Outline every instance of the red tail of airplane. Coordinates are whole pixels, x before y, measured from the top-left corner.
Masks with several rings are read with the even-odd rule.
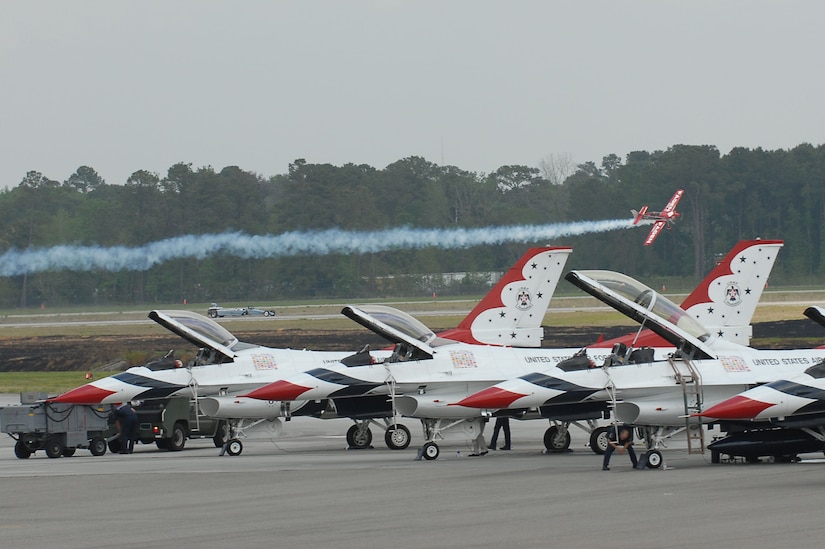
[[[636,225],[643,219],[645,215],[648,210],[648,205],[644,205],[639,211],[634,210],[630,210],[635,217],[633,224]]]
[[[739,241],[682,303],[681,307],[704,326],[709,332],[734,343],[749,345],[752,334],[751,322],[765,286],[783,242],[779,240],[755,240]],[[608,348],[617,343],[635,346],[667,347],[668,343],[648,329],[641,332],[605,341],[603,337],[593,347]]]
[[[472,344],[502,345],[520,347],[540,347],[543,336],[542,322],[568,257],[572,251],[571,247],[530,248],[522,257],[489,292],[457,327],[437,334],[441,337]]]

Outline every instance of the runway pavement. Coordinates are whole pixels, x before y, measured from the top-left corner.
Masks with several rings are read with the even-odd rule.
[[[416,422],[404,421],[413,431],[413,445],[405,451],[386,450],[381,434],[374,431],[375,449],[346,451],[344,435],[350,421],[294,418],[278,440],[246,440],[242,456],[220,456],[210,440],[190,440],[183,452],[173,453],[138,444],[135,454],[94,457],[84,449],[71,458],[48,459],[41,450],[25,461],[14,458],[10,437],[0,437],[0,537],[3,547],[119,548],[158,547],[605,547],[657,548],[810,546],[825,534],[820,508],[825,480],[825,466],[819,458],[795,464],[708,464],[709,457],[688,456],[680,440],[664,453],[667,469],[636,471],[626,456],[614,455],[609,472],[601,471],[601,458],[586,448],[587,434],[575,429],[571,453],[543,455],[541,437],[547,425],[544,421],[512,421],[513,451],[494,451],[484,457],[468,457],[469,447],[461,442],[444,443],[438,461],[414,461],[422,436]]]

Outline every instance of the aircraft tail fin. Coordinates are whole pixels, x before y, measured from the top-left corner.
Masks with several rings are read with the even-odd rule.
[[[642,220],[648,209],[648,206],[643,206],[640,211],[634,210],[636,209],[631,209],[631,212],[634,218],[633,225],[636,225]]]
[[[569,255],[573,249],[569,247],[544,247],[530,249],[499,281],[456,328],[438,334],[439,336],[467,343],[529,347],[540,347],[543,336],[542,322]]]
[[[681,307],[696,319],[712,333],[725,340],[748,346],[752,333],[752,319],[783,241],[777,240],[746,240],[738,243],[683,302]]]

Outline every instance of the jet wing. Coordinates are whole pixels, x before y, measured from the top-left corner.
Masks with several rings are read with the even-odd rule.
[[[666,221],[662,220],[659,220],[655,222],[644,243],[645,246],[652,244],[656,239],[666,224]]]
[[[422,323],[410,315],[391,307],[380,305],[365,305],[360,307],[346,306],[340,311],[346,316],[394,344],[405,343],[428,355],[431,359],[435,352],[430,344],[438,340],[437,336]]]
[[[174,310],[161,311],[155,309],[148,314],[149,318],[187,341],[200,348],[210,348],[230,360],[234,360],[235,354],[230,348],[239,342],[236,337],[218,323],[202,315],[190,311]]]
[[[684,193],[684,189],[678,189],[674,194],[663,210],[662,213],[672,212],[676,207],[681,198]]]
[[[715,358],[716,354],[705,342],[709,336],[706,330],[684,310],[674,303],[643,284],[628,276],[610,271],[572,271],[564,277],[571,283],[649,329],[682,351],[696,359],[704,359]]]

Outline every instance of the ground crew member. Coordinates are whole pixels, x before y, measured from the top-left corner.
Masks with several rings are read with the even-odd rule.
[[[114,413],[116,419],[120,426],[120,454],[133,453],[134,444],[137,437],[138,418],[136,412],[127,401],[116,406]]]
[[[602,470],[609,470],[609,463],[612,453],[615,451],[621,454],[628,453],[635,469],[638,463],[637,457],[633,448],[633,439],[632,428],[626,425],[614,425],[608,429],[608,446],[605,452],[604,457]]]
[[[504,450],[511,450],[511,442],[509,421],[509,417],[498,417],[496,420],[492,436],[491,435],[490,443],[488,447],[491,450],[496,450],[496,445],[498,437],[499,431],[503,429],[504,437],[504,445],[499,449]]]

